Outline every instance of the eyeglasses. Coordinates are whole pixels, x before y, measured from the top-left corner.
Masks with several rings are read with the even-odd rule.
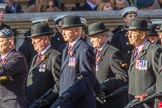
[[[47,8],[51,8],[49,7],[54,8],[54,5],[47,5]]]

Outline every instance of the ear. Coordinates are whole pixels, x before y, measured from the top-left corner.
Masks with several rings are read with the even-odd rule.
[[[14,45],[14,39],[9,39],[9,41],[10,45]]]
[[[147,33],[143,32],[141,34],[141,39],[144,39],[146,37]]]

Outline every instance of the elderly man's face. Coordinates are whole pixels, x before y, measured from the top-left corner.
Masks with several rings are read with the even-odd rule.
[[[48,45],[49,41],[49,40],[47,36],[40,36],[38,37],[33,37],[32,39],[32,43],[34,47],[34,49],[38,52],[43,51],[49,44]]]
[[[70,27],[68,28],[64,28],[62,29],[62,33],[64,40],[64,41],[71,42],[75,41],[75,39],[79,37],[82,29],[80,29],[77,27]],[[79,32],[80,32],[80,33],[79,34]]]
[[[4,55],[5,54],[13,48],[14,42],[14,38],[12,37],[8,38],[0,38],[0,54]]]
[[[136,30],[134,31],[128,31],[128,37],[130,44],[135,45],[133,46],[138,46],[142,43],[145,38],[146,38],[145,33],[144,31]]]
[[[108,38],[106,37],[102,34],[99,34],[95,35],[91,37],[90,36],[90,41],[92,44],[94,48],[98,48],[102,47],[102,46],[105,42],[105,40],[106,42]]]

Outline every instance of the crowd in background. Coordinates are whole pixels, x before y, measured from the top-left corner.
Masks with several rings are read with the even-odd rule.
[[[23,44],[16,51],[14,33],[9,26],[4,23],[3,20],[5,13],[50,12],[55,12],[68,11],[60,6],[60,1],[46,0],[30,0],[28,5],[24,8],[15,1],[17,0],[2,0],[7,4],[0,4],[0,28],[0,92],[0,108],[8,108],[13,106],[13,108],[65,108],[129,108],[133,107],[138,108],[162,108],[162,91],[161,93],[162,88],[161,84],[162,80],[162,58],[161,50],[162,38],[162,20],[152,20],[148,23],[145,19],[139,19],[137,10],[145,10],[160,9],[162,0],[88,0],[80,6],[72,7],[70,11],[103,11],[120,10],[123,22],[126,25],[117,27],[113,32],[111,40],[108,31],[105,24],[101,22],[97,22],[87,25],[88,21],[84,18],[72,14],[59,13],[54,16],[53,19],[55,23],[56,32],[54,34],[48,24],[48,19],[39,17],[31,19],[32,23],[30,30],[26,33],[26,37]]]
[[[7,13],[18,13],[35,12],[50,12],[67,11],[85,11],[92,10],[103,11],[116,10],[120,10],[124,8],[124,7],[131,6],[136,6],[138,9],[143,10],[147,10],[158,9],[162,8],[162,1],[160,0],[87,0],[81,4],[79,4],[70,8],[71,9],[66,9],[61,3],[61,1],[57,0],[31,0],[24,6],[19,5],[21,4],[17,4],[17,0],[1,0],[0,2],[4,2],[8,4],[6,10]],[[64,6],[66,3],[65,1]]]

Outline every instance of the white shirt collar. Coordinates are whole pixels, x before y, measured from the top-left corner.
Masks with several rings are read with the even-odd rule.
[[[139,52],[143,50],[144,45],[147,41],[147,39],[139,46],[135,48],[137,48]]]
[[[4,58],[6,58],[11,51],[11,50],[7,52],[6,54],[0,56],[3,61]],[[13,50],[13,49],[12,49]]]
[[[44,50],[40,52],[42,56],[51,46],[52,45],[48,45]]]
[[[76,40],[71,43],[68,44],[72,47],[73,47],[76,42],[80,39],[80,37],[76,39]]]
[[[107,42],[107,41],[99,48],[97,49],[101,51],[105,46],[106,46]]]

